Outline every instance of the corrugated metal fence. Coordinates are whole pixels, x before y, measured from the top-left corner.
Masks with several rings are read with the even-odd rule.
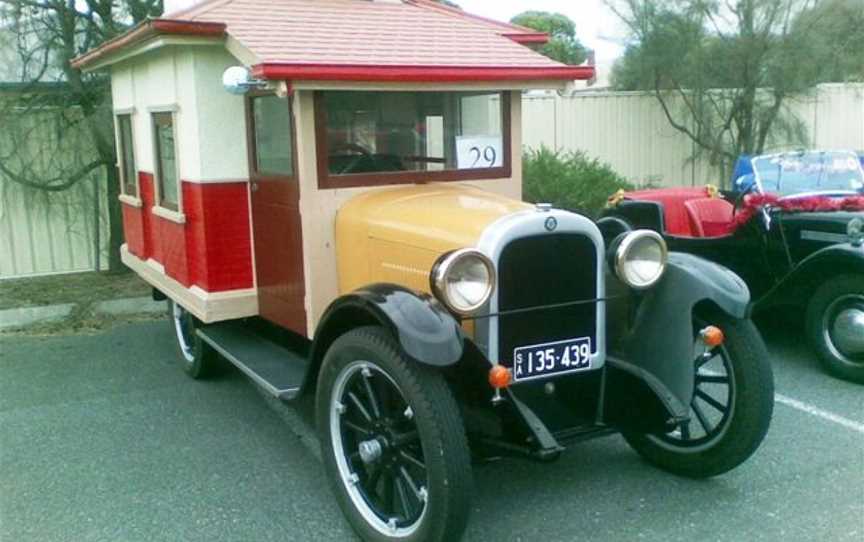
[[[107,255],[106,246],[108,231],[104,173],[99,168],[66,190],[51,192],[20,185],[0,175],[0,279],[94,270],[97,264],[95,245],[99,244],[99,266],[104,269]],[[0,116],[0,159],[7,158],[9,168],[31,174],[26,180],[61,177],[64,171],[73,172],[94,158],[93,151],[82,134],[85,128],[75,123],[74,111],[67,111],[60,117],[57,110],[43,110],[20,115],[14,113]],[[18,124],[12,129],[13,123],[27,123],[23,128]]]
[[[697,185],[722,182],[722,173],[702,160],[690,160],[695,150],[693,142],[670,126],[660,106],[652,94],[641,92],[588,91],[565,97],[555,95],[527,95],[523,101],[523,138],[525,146],[536,149],[542,145],[559,150],[580,150],[609,164],[618,172],[638,185],[649,183],[663,186]],[[809,147],[864,150],[864,84],[826,84],[818,87],[812,94],[788,103],[789,110],[806,125]],[[778,149],[789,149],[789,142],[776,142],[773,146]]]

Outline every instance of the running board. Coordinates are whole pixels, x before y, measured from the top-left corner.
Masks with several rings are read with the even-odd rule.
[[[272,396],[282,400],[294,399],[300,392],[309,366],[308,360],[293,351],[270,340],[257,333],[241,322],[231,321],[208,325],[198,329],[197,334],[204,341]]]

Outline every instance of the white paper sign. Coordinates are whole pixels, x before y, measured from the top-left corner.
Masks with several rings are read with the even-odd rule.
[[[503,166],[503,142],[501,136],[459,136],[456,138],[457,156],[457,163],[458,169],[474,169],[495,168]]]

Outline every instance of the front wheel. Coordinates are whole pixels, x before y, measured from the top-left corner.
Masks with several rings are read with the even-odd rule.
[[[766,348],[752,321],[735,319],[723,314],[717,314],[708,319],[696,318],[694,324],[695,357],[694,366],[694,391],[690,405],[690,419],[667,434],[651,434],[623,433],[627,442],[647,461],[669,472],[693,478],[705,478],[718,475],[737,467],[753,454],[766,435],[773,412],[774,396],[773,376]],[[719,327],[726,336],[723,344],[713,348],[705,348],[698,333],[708,325]]]
[[[464,428],[456,402],[441,374],[406,358],[396,342],[382,328],[368,327],[350,332],[337,339],[325,355],[318,381],[316,404],[317,423],[327,475],[340,507],[357,533],[366,541],[447,541],[459,539],[466,525],[471,495],[470,455]]]
[[[819,288],[809,303],[807,314],[807,331],[811,344],[817,352],[824,368],[832,374],[840,378],[864,384],[864,278],[856,275],[844,275],[829,280]]]

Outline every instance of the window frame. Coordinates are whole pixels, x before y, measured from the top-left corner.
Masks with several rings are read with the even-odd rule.
[[[134,122],[135,108],[129,108],[127,109],[118,109],[114,111],[115,127],[115,133],[117,153],[117,167],[119,175],[121,201],[125,201],[136,206],[140,206],[140,184],[138,176],[137,161],[137,155],[135,147],[135,137]],[[124,117],[128,117],[130,125],[130,136],[131,140],[128,142],[131,147],[133,173],[134,177],[131,183],[126,178],[126,165],[124,147],[124,143],[120,121]],[[135,189],[134,193],[128,193],[127,188],[128,184],[134,185]]]
[[[299,177],[298,172],[299,165],[298,161],[297,130],[297,121],[294,108],[295,104],[293,93],[285,98],[289,112],[291,136],[292,170],[292,175],[287,175],[283,173],[270,172],[258,169],[257,129],[254,113],[254,99],[264,97],[276,97],[282,99],[275,91],[259,90],[248,92],[245,102],[245,109],[247,124],[247,153],[249,164],[250,178],[253,182],[260,179],[278,179],[296,183]]]
[[[497,168],[455,169],[436,171],[408,171],[331,175],[329,171],[329,158],[327,128],[327,115],[324,94],[331,91],[315,90],[314,95],[315,141],[318,184],[319,189],[329,189],[437,182],[453,182],[473,180],[490,180],[512,178],[512,92],[506,90],[490,91],[499,93],[501,101],[503,150],[503,165]],[[399,92],[397,91],[357,91],[361,92]],[[425,92],[423,91],[405,91],[409,92]],[[461,92],[457,90],[448,92]]]
[[[151,136],[153,148],[154,199],[154,214],[167,218],[175,218],[180,222],[184,220],[183,213],[182,180],[180,175],[179,144],[177,133],[177,113],[178,109],[175,105],[166,107],[154,107],[149,109],[150,116]],[[158,115],[170,115],[174,149],[174,165],[177,188],[177,197],[176,208],[170,202],[167,206],[163,198],[162,181],[163,172],[161,154],[159,148],[159,139],[157,125],[157,119]]]

